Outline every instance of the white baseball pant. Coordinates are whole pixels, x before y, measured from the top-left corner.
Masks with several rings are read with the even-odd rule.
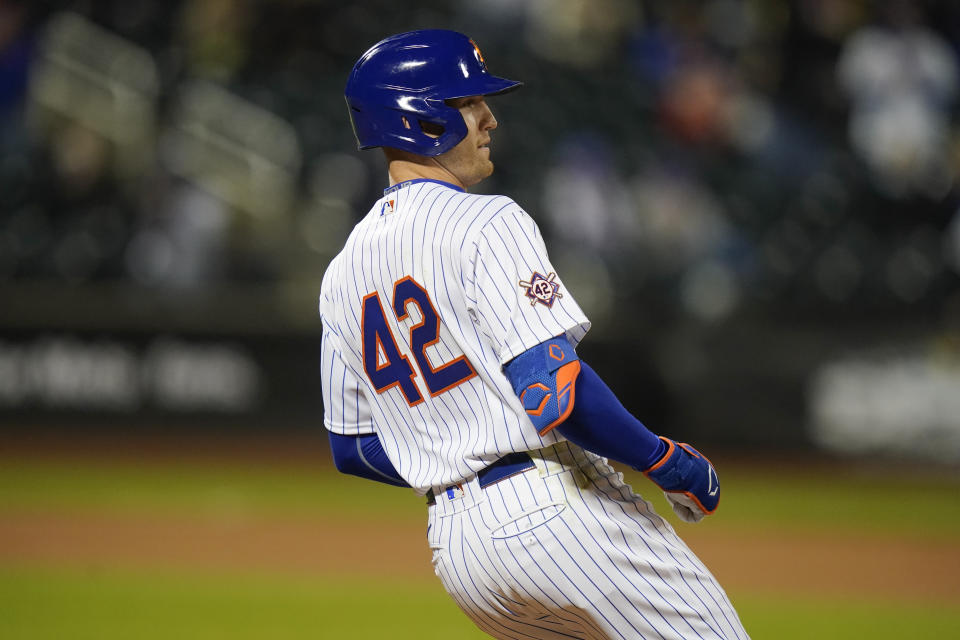
[[[435,571],[450,595],[479,628],[497,639],[661,639],[744,640],[748,637],[730,601],[713,576],[666,522],[604,460],[566,442],[530,453],[534,466],[482,488],[476,476],[452,488],[437,488],[435,502],[429,508],[428,535]]]

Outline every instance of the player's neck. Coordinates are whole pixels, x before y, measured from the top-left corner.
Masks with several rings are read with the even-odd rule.
[[[434,180],[449,183],[466,190],[466,186],[453,174],[438,163],[426,164],[403,159],[390,159],[388,166],[388,173],[390,186],[411,180],[422,179]]]

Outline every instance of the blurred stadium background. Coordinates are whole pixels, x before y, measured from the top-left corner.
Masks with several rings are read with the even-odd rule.
[[[366,48],[389,33],[438,26],[466,32],[479,42],[493,73],[526,81],[523,92],[490,102],[500,122],[492,147],[498,171],[478,189],[511,195],[538,220],[558,270],[595,325],[580,350],[634,412],[655,430],[688,440],[747,469],[757,459],[833,461],[847,468],[871,459],[937,481],[923,487],[939,520],[932,528],[956,571],[960,518],[960,4],[950,1],[788,0],[458,0],[333,2],[324,0],[64,1],[0,0],[0,470],[0,537],[18,541],[14,519],[34,497],[49,505],[130,505],[93,479],[86,483],[46,459],[72,450],[128,465],[130,452],[162,452],[179,464],[186,451],[280,460],[290,453],[302,467],[326,466],[318,365],[320,329],[315,302],[324,268],[387,180],[381,154],[356,151],[341,92],[351,65]],[[14,593],[31,581],[17,573],[0,586]],[[154,486],[116,471],[115,482]],[[322,491],[293,500],[297,505],[325,499]],[[149,488],[144,504],[167,503]],[[15,544],[3,565],[18,567]]]

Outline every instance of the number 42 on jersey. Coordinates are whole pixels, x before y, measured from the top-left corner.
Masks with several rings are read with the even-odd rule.
[[[427,357],[426,348],[439,342],[440,320],[427,291],[411,277],[407,276],[395,282],[391,307],[399,323],[409,318],[408,305],[416,305],[422,320],[409,329],[409,344],[419,372],[432,397],[445,392],[475,376],[476,371],[464,355],[434,367]],[[363,368],[376,391],[380,394],[398,385],[408,405],[415,406],[424,399],[415,381],[416,374],[407,356],[402,354],[388,323],[383,305],[378,292],[372,292],[362,299]]]

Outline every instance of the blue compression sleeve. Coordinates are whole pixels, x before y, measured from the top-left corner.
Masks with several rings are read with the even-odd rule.
[[[564,437],[587,450],[607,458],[621,462],[641,471],[647,469],[663,456],[666,446],[663,441],[626,410],[594,370],[581,360],[581,371],[576,383],[576,400],[570,416],[556,428]]]
[[[406,487],[410,486],[399,474],[387,456],[377,435],[346,436],[329,432],[329,438],[332,452],[337,469],[343,473],[357,476],[395,486]]]

